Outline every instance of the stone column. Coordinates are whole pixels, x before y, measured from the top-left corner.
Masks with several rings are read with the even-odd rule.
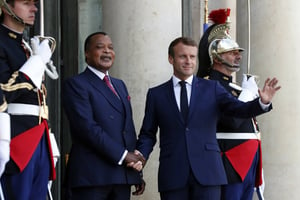
[[[78,51],[79,57],[79,67],[78,71],[80,72],[84,70],[86,66],[85,60],[84,47],[84,43],[87,36],[93,33],[101,30],[102,18],[101,19],[102,12],[101,1],[97,0],[88,0],[90,1],[82,0],[78,0],[78,9],[79,17],[78,21],[79,27],[78,26],[79,43],[79,47]]]
[[[298,63],[298,59],[300,54],[299,43],[300,28],[299,27],[299,12],[300,2],[296,0],[274,2],[266,0],[259,1],[251,1],[251,52],[251,73],[260,76],[260,81],[259,86],[262,87],[267,77],[277,77],[282,88],[277,94],[273,101],[273,110],[269,113],[258,117],[262,138],[263,163],[265,182],[265,199],[280,200],[284,199],[295,200],[299,199],[300,172],[299,168],[300,162],[300,148],[299,146],[300,136],[299,132],[300,128],[300,91],[298,74],[300,74],[300,69]],[[238,31],[246,29],[245,19],[247,12],[247,1],[238,1],[238,8],[240,15],[237,25]],[[248,39],[246,34],[241,34],[238,40],[239,43],[244,43]]]
[[[131,96],[134,118],[137,133],[139,132],[144,114],[146,94],[149,87],[155,86],[171,78],[172,72],[172,67],[168,62],[168,47],[171,41],[177,37],[181,36],[182,31],[181,14],[181,1],[167,0],[168,1],[128,0],[102,0],[103,16],[103,30],[107,32],[112,38],[116,55],[115,63],[110,72],[113,76],[118,77],[124,80]],[[143,196],[139,197],[135,197],[132,199],[159,199],[157,184],[158,156],[158,142],[156,147],[149,160],[144,171],[144,178],[147,182],[147,188]]]

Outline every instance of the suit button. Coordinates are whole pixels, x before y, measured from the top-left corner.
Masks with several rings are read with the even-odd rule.
[[[185,130],[188,132],[189,130],[189,128],[187,126]]]
[[[126,134],[126,131],[123,131],[123,134]]]

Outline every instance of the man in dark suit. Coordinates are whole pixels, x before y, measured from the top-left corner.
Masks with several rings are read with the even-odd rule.
[[[146,102],[145,114],[137,145],[137,149],[147,160],[156,142],[156,134],[159,127],[160,131],[159,137],[160,143],[160,162],[158,174],[158,186],[160,194],[162,200],[220,200],[220,186],[227,183],[226,175],[222,161],[220,150],[216,137],[216,126],[218,118],[222,112],[239,117],[247,117],[259,115],[271,109],[270,103],[273,96],[280,87],[277,86],[277,79],[267,79],[263,88],[260,92],[260,97],[249,103],[244,103],[231,96],[218,82],[199,78],[193,76],[196,67],[197,53],[197,44],[194,40],[184,37],[180,37],[171,42],[169,49],[169,61],[173,66],[173,77],[168,81],[156,87],[149,89]]]
[[[142,194],[144,189],[144,183],[139,172],[131,167],[127,167],[127,164],[143,162],[143,157],[133,153],[136,146],[136,135],[132,115],[132,110],[130,102],[130,97],[124,82],[118,79],[108,76],[108,71],[114,62],[115,54],[112,42],[109,36],[103,32],[97,32],[88,36],[84,44],[86,61],[88,65],[85,71],[67,80],[64,85],[63,92],[63,105],[70,123],[71,134],[72,138],[72,146],[69,159],[67,166],[67,183],[71,190],[71,200],[78,200],[86,199],[91,200],[130,200],[130,195],[131,185],[136,185],[136,192],[133,194]]]

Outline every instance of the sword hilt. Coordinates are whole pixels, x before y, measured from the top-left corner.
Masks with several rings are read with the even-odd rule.
[[[48,39],[50,47],[52,54],[55,50],[56,46],[56,41],[53,37],[47,36],[36,36],[39,38],[40,42],[41,42],[46,39]]]

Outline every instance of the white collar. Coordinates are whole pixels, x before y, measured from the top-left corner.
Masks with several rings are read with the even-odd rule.
[[[109,76],[108,71],[106,71],[106,74],[88,65],[87,67],[94,73],[102,80],[103,80],[104,76],[107,75]]]
[[[176,86],[178,85],[181,80],[182,82],[182,80],[178,78],[174,75],[172,77],[173,85]],[[193,75],[191,76],[185,80],[189,85],[192,85],[193,77]]]

